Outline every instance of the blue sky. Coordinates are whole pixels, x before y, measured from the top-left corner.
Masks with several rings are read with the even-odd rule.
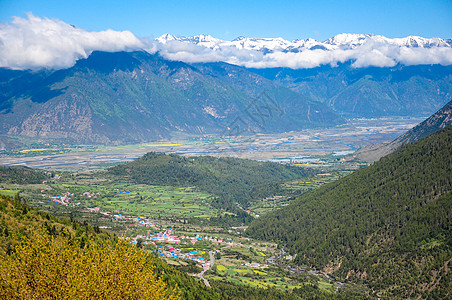
[[[25,12],[32,12],[35,16],[61,19],[65,22],[90,31],[96,31],[109,29],[118,30],[128,30],[140,37],[156,37],[165,33],[188,36],[204,33],[222,39],[231,40],[240,35],[250,37],[282,37],[289,40],[311,38],[323,40],[340,33],[368,33],[381,34],[391,38],[412,35],[431,37],[452,38],[452,0],[415,0],[333,1],[212,1],[150,1],[80,0],[76,1],[44,0],[35,1],[27,0],[0,0],[0,22],[10,22],[12,16],[25,16]]]

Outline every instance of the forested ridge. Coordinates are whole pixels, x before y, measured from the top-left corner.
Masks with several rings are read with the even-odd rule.
[[[110,168],[108,172],[112,174],[122,176],[131,180],[136,183],[181,186],[195,186],[218,197],[213,204],[218,207],[235,207],[236,202],[246,206],[252,200],[260,199],[265,194],[270,195],[279,189],[278,183],[306,176],[313,172],[302,168],[269,162],[263,162],[234,158],[216,158],[207,156],[191,157],[184,157],[177,155],[150,152],[137,160]]]
[[[17,184],[32,184],[41,183],[45,180],[51,178],[50,172],[39,171],[26,167],[19,166],[11,167],[0,166],[0,182],[4,183]]]
[[[323,186],[316,190],[302,196],[286,207],[255,220],[248,228],[247,234],[260,239],[280,241],[291,254],[297,254],[295,263],[332,271],[334,275],[346,281],[354,282],[358,281],[367,283],[379,295],[392,295],[404,297],[419,297],[446,298],[452,296],[451,287],[450,262],[452,255],[452,125],[413,144],[404,145],[395,152],[370,166],[359,170],[337,181]]]

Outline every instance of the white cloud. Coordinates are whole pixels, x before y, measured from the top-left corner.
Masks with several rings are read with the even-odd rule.
[[[26,18],[14,17],[12,22],[0,24],[0,67],[6,67],[16,69],[32,69],[44,67],[54,69],[69,67],[73,65],[77,59],[88,57],[93,50],[99,50],[112,52],[117,51],[139,49],[143,47],[143,42],[128,31],[121,32],[110,30],[98,32],[89,32],[72,26],[59,20],[37,17],[29,13]]]
[[[290,42],[279,39],[249,39],[249,46],[243,46],[243,40],[230,42],[216,39],[209,36],[203,36],[204,44],[197,45],[189,41],[169,40],[161,42],[150,39],[139,39],[130,32],[109,30],[98,32],[90,32],[70,25],[60,20],[36,17],[30,13],[26,18],[15,17],[11,23],[0,24],[0,66],[16,69],[31,69],[44,68],[56,69],[69,67],[75,64],[76,60],[87,57],[95,50],[112,52],[144,49],[151,53],[157,53],[170,60],[176,60],[190,63],[222,61],[242,66],[256,68],[285,67],[296,69],[303,68],[312,68],[327,64],[334,66],[345,61],[353,61],[353,67],[359,68],[372,66],[383,67],[390,67],[399,63],[407,65],[428,64],[452,65],[452,47],[443,40],[430,38],[430,47],[410,47],[411,42],[429,42],[429,38],[411,37],[399,39],[389,39],[382,36],[343,34],[324,42],[312,40]],[[306,45],[300,52],[271,51],[267,53],[258,50],[260,42],[271,49],[279,49],[276,45]],[[324,46],[323,49],[309,50],[312,45]],[[353,41],[348,44],[343,39]],[[442,46],[431,46],[435,43]]]
[[[150,52],[148,48],[145,49],[152,54],[156,50],[164,57],[170,60],[184,61],[188,63],[207,62],[214,62],[223,61],[224,57],[221,53],[217,53],[211,49],[193,44],[176,41],[169,41],[164,44],[154,42],[150,45],[152,46]]]
[[[407,65],[428,64],[433,64],[452,65],[452,48],[437,47],[428,49],[429,48],[415,48],[401,47],[396,57],[396,60],[403,64]]]

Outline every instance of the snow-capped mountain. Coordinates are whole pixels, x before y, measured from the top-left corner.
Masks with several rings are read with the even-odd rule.
[[[239,49],[259,51],[264,53],[275,52],[300,52],[304,50],[321,50],[354,49],[368,43],[374,43],[392,45],[400,47],[418,47],[422,48],[441,47],[445,47],[452,48],[452,39],[447,40],[439,38],[425,38],[417,36],[410,36],[402,38],[388,38],[381,35],[365,34],[356,34],[342,33],[321,42],[311,38],[300,40],[289,41],[282,38],[249,38],[241,36],[231,41],[221,40],[208,35],[200,35],[189,37],[177,37],[166,33],[155,40],[165,45],[169,41],[176,41],[190,43],[212,49],[217,50],[227,47],[233,47]]]
[[[282,38],[255,38],[239,37],[231,41],[221,40],[208,35],[199,35],[191,37],[183,37],[166,34],[156,39],[158,51],[165,57],[172,60],[179,60],[187,62],[207,62],[222,61],[251,68],[264,68],[285,67],[295,69],[311,68],[328,64],[332,66],[348,61],[353,61],[352,67],[359,68],[372,66],[379,67],[392,67],[398,64],[409,65],[452,65],[452,39],[426,38],[415,36],[410,36],[402,38],[388,38],[382,35],[366,34],[357,34],[341,33],[322,42],[311,38],[289,41]],[[190,47],[183,47],[177,43],[195,45]]]
[[[216,47],[224,42],[223,40],[217,39],[209,35],[206,35],[202,34],[190,37],[176,37],[170,34],[164,34],[155,40],[163,44],[165,44],[170,41],[177,41],[189,43],[206,47],[211,49],[215,49]]]

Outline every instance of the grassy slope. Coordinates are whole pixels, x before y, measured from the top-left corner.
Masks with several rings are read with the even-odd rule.
[[[452,225],[452,127],[450,126],[445,129],[414,144],[406,145],[373,165],[358,171],[344,178],[320,188],[301,197],[285,208],[255,220],[246,232],[250,235],[259,238],[282,241],[291,253],[297,253],[296,263],[316,266],[320,268],[335,267],[335,274],[344,280],[355,281],[364,281],[381,294],[409,297],[432,295],[446,297],[451,295],[449,265],[452,254],[452,237],[450,233]]]

